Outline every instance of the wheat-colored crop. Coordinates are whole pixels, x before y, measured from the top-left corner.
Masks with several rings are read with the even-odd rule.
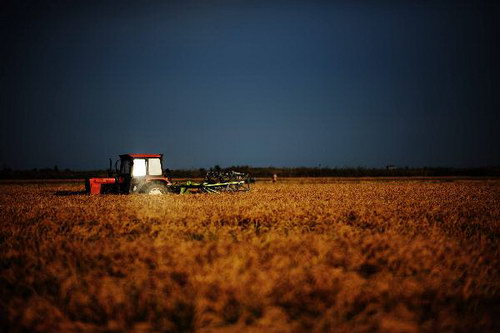
[[[258,183],[250,193],[148,196],[142,195],[122,195],[90,196],[70,192],[82,190],[84,186],[75,184],[34,184],[0,185],[0,325],[4,330],[19,331],[230,331],[331,331],[340,332],[380,330],[385,332],[444,331],[498,331],[499,283],[500,181],[413,182],[409,181],[377,182],[337,182],[314,184],[302,180],[283,183]]]

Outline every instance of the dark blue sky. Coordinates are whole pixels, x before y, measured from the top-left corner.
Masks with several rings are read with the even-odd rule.
[[[192,168],[246,164],[257,166],[358,166],[377,167],[393,164],[401,166],[452,166],[459,167],[500,165],[499,63],[499,7],[495,2],[425,1],[335,1],[248,1],[110,2],[61,2],[25,1],[2,5],[0,16],[0,85],[0,164],[14,168],[52,167],[82,169],[107,167],[107,157],[129,152],[164,153],[169,168]]]

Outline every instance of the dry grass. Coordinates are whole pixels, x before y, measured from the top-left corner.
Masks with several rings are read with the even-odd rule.
[[[303,180],[278,184],[260,183],[249,193],[214,195],[119,196],[113,195],[92,197],[56,191],[78,191],[84,188],[77,184],[0,184],[0,328],[12,331],[214,331],[268,331],[272,332],[333,331],[340,332],[380,330],[385,332],[442,331],[499,331],[499,283],[500,181],[412,182],[362,182],[310,184]]]

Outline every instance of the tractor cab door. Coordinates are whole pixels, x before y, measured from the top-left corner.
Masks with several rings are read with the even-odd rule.
[[[130,192],[138,192],[144,183],[146,179],[147,174],[147,170],[146,165],[147,167],[146,159],[142,158],[135,158],[132,160],[131,179],[130,188]]]
[[[122,158],[121,161],[119,172],[119,181],[120,193],[128,193],[130,192],[131,184],[131,172],[133,164],[133,161],[130,159],[126,159]]]
[[[147,174],[147,160],[143,158],[134,158],[132,159],[124,158],[121,160],[120,175],[120,193],[132,193],[137,191],[145,181]]]

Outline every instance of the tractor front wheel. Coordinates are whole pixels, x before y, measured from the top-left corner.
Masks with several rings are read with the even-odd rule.
[[[151,184],[149,184],[144,188],[143,193],[153,195],[165,194],[168,193],[167,187],[161,184],[153,183]]]

